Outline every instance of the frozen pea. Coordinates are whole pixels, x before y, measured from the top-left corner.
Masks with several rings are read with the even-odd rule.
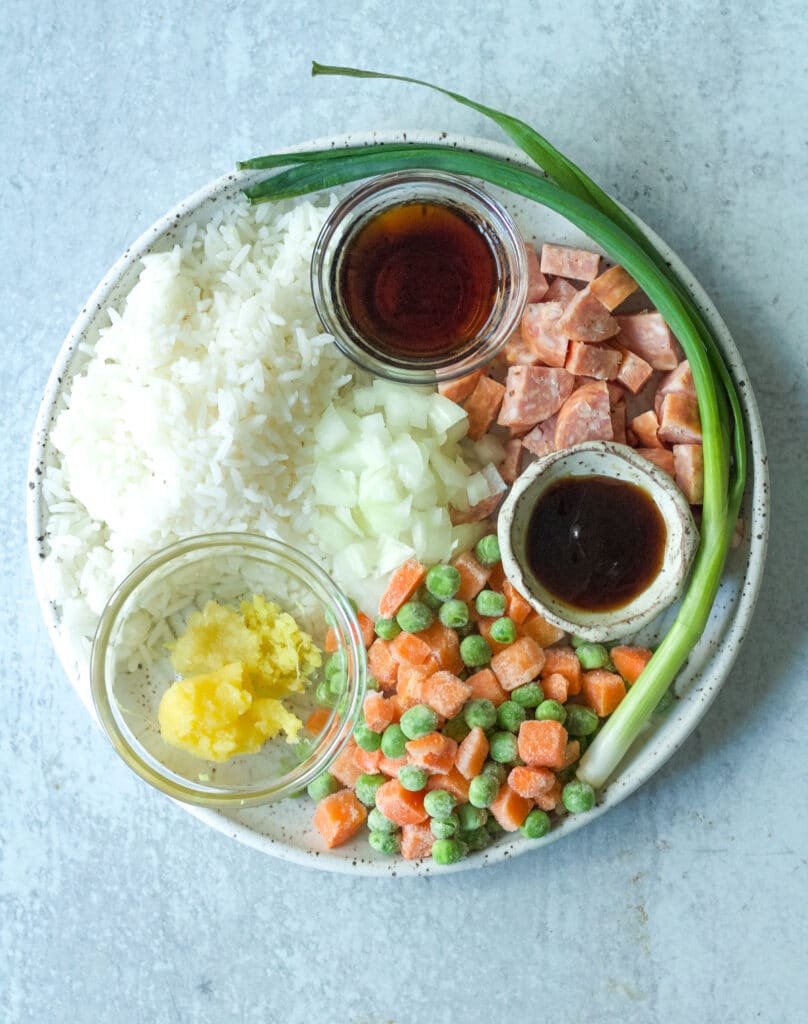
[[[462,839],[467,844],[469,851],[479,851],[485,849],[491,842],[491,836],[487,829],[483,827],[482,827],[462,833]]]
[[[470,700],[466,705],[463,712],[466,722],[470,729],[477,727],[481,728],[485,730],[492,728],[496,723],[497,719],[497,711],[495,706],[490,700],[483,698]]]
[[[367,822],[368,826],[372,831],[381,832],[394,832],[397,828],[396,824],[388,819],[377,807],[372,807],[368,814]]]
[[[438,615],[439,619],[443,625],[453,629],[461,629],[467,626],[469,621],[469,612],[467,604],[463,601],[455,599],[451,599],[444,603],[439,610]]]
[[[424,801],[424,808],[431,817],[440,819],[447,818],[453,813],[457,804],[456,798],[447,791],[439,789],[435,789],[426,794]]]
[[[488,817],[488,811],[483,808],[479,808],[467,803],[458,807],[456,813],[459,820],[459,827],[461,831],[472,831],[480,828],[484,826]]]
[[[360,720],[354,728],[354,738],[358,746],[363,750],[367,752],[375,752],[381,748],[382,735],[371,730],[364,720]]]
[[[378,681],[373,675],[367,675],[366,680],[366,687],[368,691],[377,691],[381,688]]]
[[[357,798],[366,806],[370,807],[375,806],[376,792],[387,780],[385,776],[381,774],[373,774],[363,773],[356,778],[355,787],[355,793]]]
[[[503,616],[506,609],[507,602],[503,594],[487,589],[483,589],[477,596],[475,602],[475,608],[480,615],[491,618],[496,617]]]
[[[402,716],[399,724],[402,731],[408,740],[416,739],[434,731],[437,726],[437,714],[427,705],[420,704],[408,709]]]
[[[326,680],[330,683],[333,676],[340,675],[343,677],[347,677],[348,662],[347,653],[344,649],[340,649],[332,654],[326,662],[324,672]]]
[[[533,808],[528,814],[524,822],[520,827],[522,834],[531,839],[537,839],[542,837],[550,831],[551,823],[549,816],[546,812],[537,808]]]
[[[469,801],[474,807],[481,808],[488,808],[495,800],[499,791],[500,785],[495,777],[491,775],[483,773],[471,780],[469,788]]]
[[[429,777],[427,772],[422,768],[412,765],[407,764],[400,767],[398,771],[398,780],[402,787],[410,791],[416,792],[425,788]]]
[[[454,598],[461,585],[461,579],[459,571],[453,566],[441,564],[433,566],[426,574],[425,583],[427,591],[442,602]]]
[[[417,633],[428,628],[434,620],[433,612],[422,602],[416,601],[410,601],[401,606],[396,616],[397,623],[404,632]]]
[[[487,760],[484,764],[480,774],[486,774],[492,776],[496,781],[498,786],[502,784],[505,780],[507,775],[507,771],[503,765],[493,760]]]
[[[517,738],[512,732],[502,732],[496,732],[491,736],[489,741],[490,747],[490,757],[495,761],[502,764],[511,764],[518,755]]]
[[[506,830],[503,827],[496,819],[493,815],[490,815],[485,827],[493,839],[496,838],[505,833]]]
[[[595,794],[591,785],[580,781],[570,781],[564,787],[562,793],[562,801],[567,810],[573,813],[579,813],[591,810],[595,803]]]
[[[536,708],[544,699],[543,691],[540,685],[536,682],[530,682],[517,688],[510,693],[510,700],[525,708]]]
[[[333,707],[335,700],[335,696],[331,693],[327,680],[322,680],[317,686],[315,690],[315,700],[318,705],[325,707]]]
[[[588,643],[584,643],[577,646],[576,653],[581,665],[584,670],[591,670],[603,668],[609,660],[609,655],[607,650],[602,644]]]
[[[497,723],[501,729],[506,730],[512,733],[516,733],[522,723],[527,718],[525,709],[517,703],[511,700],[506,700],[497,709]]]
[[[448,865],[456,863],[467,855],[468,847],[463,841],[455,839],[436,839],[432,846],[431,854],[433,859],[437,864],[444,865]]]
[[[549,699],[543,701],[535,710],[535,718],[538,720],[554,720],[564,724],[567,717],[567,712],[564,706],[557,701]]]
[[[375,623],[374,629],[377,636],[382,639],[387,640],[393,639],[402,631],[396,620],[391,618],[378,618]]]
[[[387,727],[382,735],[381,744],[381,749],[384,756],[393,760],[403,757],[406,753],[406,746],[407,738],[403,731],[398,723],[392,723]]]
[[[489,534],[482,538],[478,542],[475,548],[475,555],[478,561],[484,566],[489,567],[498,563],[501,559],[501,553],[500,548],[496,534]]]
[[[310,782],[307,788],[308,795],[314,800],[318,801],[338,791],[341,787],[339,782],[327,772],[323,772]]]
[[[440,598],[436,597],[423,587],[422,592],[419,592],[419,600],[427,606],[431,610],[435,612],[439,611],[443,603]]]
[[[443,735],[460,743],[470,733],[470,728],[465,719],[462,710],[458,715],[448,721],[441,730]]]
[[[400,839],[398,834],[394,832],[380,831],[374,831],[372,830],[369,835],[369,843],[372,848],[385,855],[393,855],[399,853],[400,849]]]
[[[566,707],[567,713],[565,726],[569,735],[576,737],[589,735],[597,729],[599,722],[596,712],[584,705],[570,704]]]
[[[487,640],[481,636],[473,634],[464,638],[460,644],[460,655],[465,665],[471,668],[479,668],[489,664],[491,659],[492,653],[491,648]]]
[[[512,644],[516,639],[517,634],[515,624],[511,618],[506,616],[495,620],[490,627],[490,633],[491,639],[501,644]]]
[[[430,821],[430,828],[435,839],[449,839],[455,836],[459,830],[459,821],[456,814],[452,814],[444,818],[432,818]]]

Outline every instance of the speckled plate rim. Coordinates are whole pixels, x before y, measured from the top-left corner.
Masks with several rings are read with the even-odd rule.
[[[720,635],[706,637],[713,652],[708,672],[701,675],[696,692],[678,703],[675,720],[669,721],[654,748],[629,759],[617,777],[608,784],[597,806],[586,815],[567,816],[541,841],[505,837],[484,852],[453,865],[433,870],[430,861],[368,860],[361,856],[331,856],[325,851],[301,849],[265,835],[212,810],[178,804],[211,827],[255,849],[291,862],[331,871],[381,877],[433,876],[482,867],[542,848],[592,822],[633,793],[675,753],[701,721],[730,672],[748,628],[762,582],[768,538],[769,484],[765,443],[758,408],[744,364],[728,330],[709,297],[675,253],[635,215],[631,214],[658,246],[670,265],[679,273],[696,302],[715,331],[737,389],[747,423],[750,460],[744,512],[750,542],[745,569],[732,620]],[[30,557],[37,596],[51,641],[69,679],[93,718],[95,713],[70,652],[59,631],[57,610],[46,593],[41,563],[46,509],[41,485],[43,457],[61,394],[62,383],[81,339],[107,301],[118,281],[163,234],[178,226],[180,220],[211,199],[222,198],[258,175],[232,172],[211,181],[167,212],[130,245],[99,282],[72,326],[59,351],[45,389],[36,420],[30,451],[26,508]],[[486,139],[450,133],[415,130],[387,130],[349,133],[317,139],[287,148],[289,153],[346,145],[399,142],[448,144],[532,166],[520,151]]]

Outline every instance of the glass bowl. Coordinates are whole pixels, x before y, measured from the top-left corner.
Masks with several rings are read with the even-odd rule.
[[[145,560],[114,592],[100,618],[91,655],[91,686],[99,719],[120,756],[142,778],[169,796],[193,804],[212,807],[259,805],[294,795],[329,767],[348,741],[361,709],[366,687],[366,656],[357,617],[348,600],[322,569],[300,552],[278,541],[252,534],[222,533],[192,537],[172,545]],[[161,736],[157,713],[162,695],[176,678],[167,647],[186,628],[188,617],[211,600],[234,607],[258,594],[289,612],[323,652],[327,633],[333,625],[337,651],[345,654],[347,682],[338,710],[331,708],[317,736],[301,730],[302,743],[288,743],[283,733],[266,741],[259,752],[219,762],[205,760],[167,743]],[[302,693],[283,697],[283,704],[304,722],[317,705],[314,691],[325,674],[322,666]]]
[[[311,290],[320,319],[343,353],[359,366],[380,377],[406,383],[431,385],[466,375],[490,362],[518,327],[527,300],[528,278],[527,254],[523,240],[508,211],[470,180],[447,173],[425,170],[415,170],[381,175],[362,185],[334,208],[320,232],[313,254],[311,268]],[[412,205],[444,207],[484,239],[493,263],[494,286],[490,309],[480,313],[475,334],[459,346],[441,354],[404,354],[382,349],[354,320],[349,311],[343,273],[350,246],[370,223],[389,210]],[[432,251],[429,256],[438,260],[442,251]],[[458,287],[462,297],[468,281]],[[411,297],[409,286],[401,291]]]

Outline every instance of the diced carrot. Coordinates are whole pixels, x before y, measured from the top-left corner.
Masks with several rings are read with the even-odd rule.
[[[580,742],[577,740],[569,740],[566,746],[564,763],[563,767],[566,768],[575,763],[580,757]]]
[[[510,645],[506,649],[493,657],[491,661],[491,668],[503,689],[510,691],[536,678],[541,671],[545,661],[544,651],[531,637],[523,636]]]
[[[405,711],[414,706],[426,702],[425,691],[426,682],[432,673],[430,668],[414,665],[402,664],[399,668],[399,674],[396,694],[400,708]]]
[[[457,742],[449,737],[444,736],[439,732],[435,731],[419,738],[411,740],[406,743],[406,749],[410,763],[425,770],[431,774],[446,774],[453,767],[458,747]]]
[[[308,716],[304,727],[312,734],[319,734],[327,724],[330,716],[330,709],[322,707],[317,707]]]
[[[450,381],[443,382],[438,385],[438,390],[440,394],[454,402],[460,404],[471,395],[484,373],[484,369],[480,369]]]
[[[382,784],[376,792],[376,806],[388,819],[398,825],[415,824],[426,820],[428,816],[423,804],[424,795],[423,791],[413,792],[405,789],[396,778],[392,778],[387,782]]]
[[[393,693],[386,699],[388,699],[393,710],[393,723],[398,723],[402,715],[408,708],[397,693]]]
[[[464,778],[470,780],[479,775],[489,751],[489,742],[482,728],[474,727],[459,745],[455,759],[456,768]]]
[[[538,768],[527,766],[517,766],[510,771],[507,782],[513,791],[526,798],[534,799],[550,790],[556,780],[555,774],[547,768]]]
[[[357,618],[359,625],[365,648],[369,648],[376,638],[374,622],[371,618],[361,611],[357,613]]]
[[[442,789],[452,794],[459,803],[468,803],[469,782],[460,773],[454,765],[446,774],[434,774],[430,776],[427,785],[427,790]]]
[[[494,673],[490,669],[485,668],[468,677],[465,682],[471,687],[471,698],[476,699],[488,699],[497,707],[508,699],[508,695],[500,685]]]
[[[491,649],[493,655],[507,649],[509,644],[503,643],[496,640],[491,636],[491,628],[493,624],[498,619],[491,617],[479,616],[476,621],[477,630],[483,638],[487,640]]]
[[[630,685],[636,682],[642,672],[652,657],[652,651],[646,648],[626,646],[616,646],[611,649],[610,656],[613,663],[622,677]]]
[[[538,613],[534,613],[517,626],[517,633],[522,636],[529,636],[537,642],[543,648],[555,643],[564,638],[565,631],[551,624]]]
[[[556,779],[552,787],[546,793],[539,796],[535,799],[536,806],[547,812],[553,811],[561,801],[563,788],[562,783]]]
[[[437,660],[434,656],[430,647],[419,635],[405,632],[400,632],[390,643],[390,653],[397,662],[420,666],[428,666],[433,672],[437,667]]]
[[[344,843],[354,835],[367,818],[367,810],[350,789],[344,789],[326,797],[319,802],[314,814],[313,822],[329,849]]]
[[[402,825],[400,845],[402,857],[407,860],[423,859],[430,856],[434,837],[427,822],[413,824]]]
[[[378,771],[392,778],[396,778],[399,770],[402,766],[408,763],[408,759],[406,755],[396,759],[392,759],[382,755],[378,767]]]
[[[502,593],[507,580],[502,562],[500,561],[493,566],[488,580],[486,584],[487,588]]]
[[[380,692],[371,691],[366,694],[363,704],[363,712],[366,724],[373,732],[381,733],[393,720],[393,708],[389,701]]]
[[[398,663],[390,651],[390,641],[379,638],[371,645],[367,653],[368,667],[371,675],[376,678],[383,690],[394,689],[397,681],[398,669]]]
[[[495,800],[490,806],[490,812],[503,829],[510,832],[517,831],[524,821],[531,809],[531,800],[524,797],[511,788],[508,784],[503,783]]]
[[[424,566],[415,559],[409,559],[393,572],[386,590],[379,603],[379,616],[385,618],[392,618],[402,606],[416,591],[424,581],[426,571]]]
[[[431,626],[419,633],[418,637],[429,646],[440,670],[445,670],[458,675],[463,671],[464,667],[459,648],[459,639],[456,631],[443,625],[440,621],[436,620]]]
[[[452,718],[459,713],[463,706],[472,694],[472,688],[452,672],[444,671],[439,671],[428,677],[423,684],[423,699],[432,709],[445,718]]]
[[[569,684],[569,695],[574,695],[580,693],[582,680],[582,671],[580,662],[575,652],[571,646],[561,646],[545,649],[545,661],[542,673],[542,678],[557,673],[565,676]]]
[[[473,391],[463,404],[468,417],[468,425],[467,436],[472,440],[480,440],[489,429],[497,417],[505,392],[505,386],[487,376],[483,376],[477,383]]]
[[[361,773],[374,774],[378,772],[381,759],[383,756],[381,750],[371,751],[366,751],[357,746],[354,755],[354,763]]]
[[[465,551],[454,560],[453,564],[460,574],[461,580],[460,586],[455,598],[469,603],[484,587],[491,575],[491,570],[481,565],[471,553]]]
[[[518,625],[524,623],[534,611],[529,603],[516,589],[507,579],[503,584],[502,590],[507,600],[506,615],[512,619],[514,623]]]
[[[541,686],[545,699],[554,700],[562,704],[567,701],[569,694],[569,682],[565,675],[558,672],[554,672],[547,676],[543,675],[541,681]]]
[[[354,755],[359,746],[351,736],[344,748],[332,763],[329,772],[344,786],[353,788],[358,777],[363,772],[355,764]]]
[[[528,766],[559,769],[563,766],[568,735],[566,729],[557,720],[528,720],[521,724],[518,736],[518,754]]]
[[[618,707],[626,694],[626,685],[620,675],[601,669],[583,672],[583,693],[587,703],[600,717],[608,716]]]
[[[332,653],[336,652],[340,645],[337,633],[333,626],[328,628],[325,639],[324,645],[326,653]]]

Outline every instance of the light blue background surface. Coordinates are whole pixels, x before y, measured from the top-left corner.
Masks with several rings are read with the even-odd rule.
[[[2,722],[0,744],[0,1022],[145,1024],[513,1022],[794,1022],[805,1019],[808,872],[805,530],[806,511],[806,206],[807,154],[806,21],[801,0],[727,2],[493,3],[428,2],[119,4],[6,0],[0,15],[0,260],[3,266],[1,523]],[[129,775],[82,709],[53,654],[36,606],[27,560],[22,512],[27,446],[48,370],[77,311],[114,258],[165,209],[243,157],[335,131],[408,126],[496,135],[483,120],[435,95],[401,85],[308,78],[311,58],[431,77],[529,120],[657,230],[687,262],[724,314],[754,380],[770,447],[774,505],[770,558],[760,606],[737,667],[700,729],[652,782],[606,817],[547,850],[490,870],[402,883],[331,876],[271,860],[204,827]]]

